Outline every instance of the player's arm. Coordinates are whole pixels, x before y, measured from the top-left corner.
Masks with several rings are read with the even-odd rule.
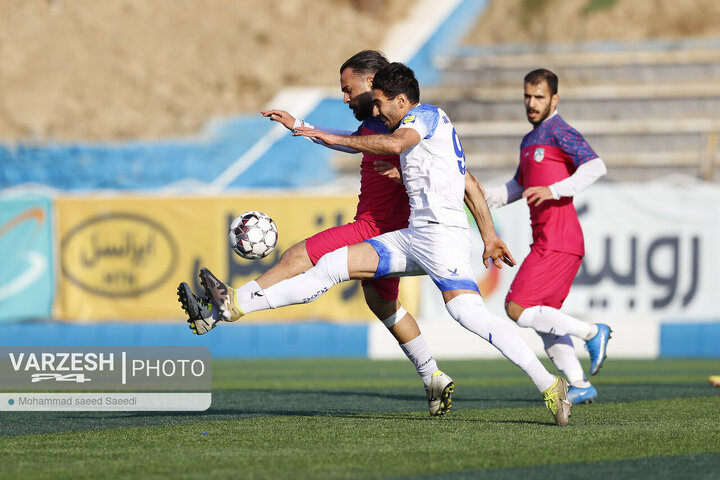
[[[292,135],[297,136],[314,137],[319,139],[329,145],[336,145],[348,147],[363,152],[381,155],[398,155],[407,149],[415,145],[421,140],[420,135],[417,131],[412,128],[399,128],[391,134],[376,134],[360,136],[352,135],[339,135],[312,128],[297,128]]]
[[[484,187],[484,197],[489,207],[493,209],[502,207],[519,199],[522,198],[523,190],[522,186],[514,178],[502,185],[494,187]]]
[[[273,121],[280,123],[288,129],[294,132],[296,128],[305,127],[313,128],[340,135],[352,135],[358,133],[347,130],[337,129],[326,127],[314,126],[300,119],[297,119],[286,111],[274,109],[270,110],[261,111],[261,114]],[[338,151],[342,151],[348,153],[359,153],[359,151],[351,148],[339,146],[332,146],[328,145],[317,138],[307,137],[312,142]]]
[[[483,255],[483,262],[487,269],[490,257],[497,268],[502,268],[501,261],[513,267],[516,263],[505,243],[497,236],[489,209],[485,199],[483,188],[469,172],[465,173],[465,188],[464,199],[480,231],[485,247]]]
[[[597,157],[580,165],[572,175],[564,179],[549,186],[530,187],[523,192],[522,196],[528,199],[528,204],[535,205],[539,205],[548,200],[554,199],[556,200],[562,197],[571,197],[582,191],[601,177],[607,173],[607,169],[601,158]]]

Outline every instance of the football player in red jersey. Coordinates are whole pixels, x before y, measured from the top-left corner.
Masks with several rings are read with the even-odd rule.
[[[579,132],[566,123],[558,113],[558,77],[547,69],[538,69],[527,74],[524,80],[524,100],[527,118],[534,128],[522,139],[519,164],[514,178],[502,186],[485,189],[485,196],[490,208],[497,208],[525,197],[529,205],[533,239],[530,252],[521,265],[506,297],[506,312],[518,325],[535,329],[543,340],[546,351],[558,369],[565,374],[570,384],[568,397],[572,403],[590,403],[597,399],[597,390],[587,379],[577,358],[570,335],[585,340],[591,359],[590,374],[596,374],[606,358],[606,347],[611,331],[608,325],[585,323],[559,310],[568,294],[585,252],[583,234],[573,203],[573,196],[607,173],[605,165]]]

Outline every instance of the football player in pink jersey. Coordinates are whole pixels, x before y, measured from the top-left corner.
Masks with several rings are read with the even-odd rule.
[[[595,376],[606,357],[606,348],[611,331],[608,325],[583,322],[559,310],[568,294],[584,255],[584,238],[573,202],[573,196],[607,173],[605,165],[579,132],[566,123],[558,113],[558,77],[547,69],[538,69],[527,74],[524,80],[524,100],[527,118],[534,128],[522,139],[519,164],[514,178],[502,186],[484,189],[487,202],[491,208],[497,208],[522,198],[527,199],[530,212],[533,240],[530,252],[521,265],[508,292],[505,305],[508,316],[521,326],[533,328],[542,338],[546,351],[556,366],[568,379],[569,385],[568,399],[573,403],[591,403],[597,399],[597,391],[585,375],[575,352],[570,335],[584,340],[591,359],[590,374]]]

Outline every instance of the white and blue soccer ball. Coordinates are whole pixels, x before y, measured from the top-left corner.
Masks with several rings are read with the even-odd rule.
[[[246,259],[254,260],[264,258],[272,252],[276,245],[278,237],[277,227],[271,218],[267,215],[258,211],[248,211],[236,217],[231,223],[229,233],[229,242],[233,251],[240,256]]]

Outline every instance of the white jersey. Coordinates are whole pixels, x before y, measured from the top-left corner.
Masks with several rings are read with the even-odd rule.
[[[419,104],[407,112],[401,121],[399,128],[412,128],[419,133],[421,140],[415,145],[400,154],[403,181],[409,197],[411,211],[409,221],[410,227],[417,227],[436,224],[469,228],[464,206],[465,175],[466,165],[463,149],[455,129],[444,111],[433,105]]]

